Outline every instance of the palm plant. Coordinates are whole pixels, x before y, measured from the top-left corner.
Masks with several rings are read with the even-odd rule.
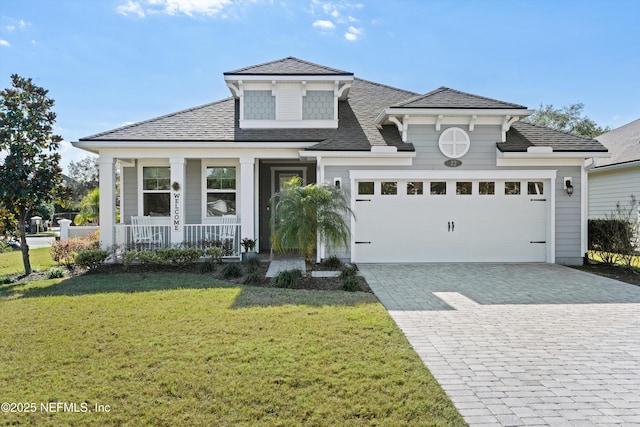
[[[99,224],[99,217],[100,195],[99,188],[96,188],[88,193],[82,200],[81,205],[81,209],[74,219],[74,223],[77,225],[86,224],[92,222]]]
[[[297,249],[304,257],[307,262],[311,262],[319,238],[324,243],[336,246],[349,244],[350,231],[344,219],[345,214],[354,214],[349,207],[348,197],[338,188],[327,184],[311,184],[303,187],[300,177],[295,177],[284,184],[282,191],[274,195],[271,200],[271,205],[275,207],[272,219],[272,228],[271,242],[275,250],[283,252],[289,249]]]

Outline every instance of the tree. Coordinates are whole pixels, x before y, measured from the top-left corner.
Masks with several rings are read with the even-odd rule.
[[[98,157],[87,156],[77,162],[71,161],[69,165],[69,176],[72,180],[70,186],[74,201],[80,201],[84,197],[92,190],[99,187],[99,178]]]
[[[275,212],[272,222],[272,234],[271,239],[274,249],[281,252],[290,249],[298,249],[307,262],[311,262],[318,239],[333,246],[343,245],[348,247],[350,232],[344,218],[344,214],[352,214],[347,197],[339,188],[326,184],[312,184],[302,187],[300,177],[294,177],[284,185],[283,190],[273,196],[271,205],[275,207]]]
[[[612,129],[608,127],[600,127],[592,120],[581,114],[585,104],[577,103],[560,108],[554,108],[552,104],[546,105],[542,105],[530,116],[526,120],[530,123],[591,138],[594,138]]]
[[[18,222],[25,275],[32,272],[29,256],[29,248],[26,241],[25,225],[31,214],[43,204],[66,199],[67,195],[62,183],[60,156],[57,152],[62,136],[52,134],[56,116],[52,109],[55,100],[48,98],[48,91],[34,84],[31,78],[24,78],[15,74],[11,76],[12,86],[0,92],[0,150],[5,158],[0,166],[0,204],[14,214]]]
[[[91,191],[82,199],[80,212],[75,216],[74,221],[75,225],[83,225],[89,223],[94,223],[99,224],[99,215],[100,197],[100,193],[99,188],[96,188]]]

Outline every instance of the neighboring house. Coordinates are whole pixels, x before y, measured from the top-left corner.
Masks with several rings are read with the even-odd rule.
[[[580,264],[586,249],[586,159],[608,155],[605,147],[595,140],[559,132],[519,121],[534,112],[526,107],[441,87],[423,95],[356,78],[353,74],[291,57],[224,73],[224,80],[233,95],[226,99],[80,139],[74,146],[99,154],[101,201],[101,238],[103,247],[132,242],[132,217],[148,216],[162,236],[161,245],[189,243],[218,238],[230,214],[237,217],[236,237],[257,237],[260,251],[270,250],[270,198],[291,176],[301,176],[306,183],[327,182],[348,192],[355,215],[350,218],[351,236],[350,247],[318,250],[319,259],[332,253],[355,262],[538,262]],[[121,224],[115,224],[114,167],[119,162],[121,168]]]
[[[615,211],[618,202],[623,206],[629,206],[632,194],[640,202],[640,118],[621,127],[601,135],[596,139],[608,148],[611,154],[611,158],[598,158],[595,162],[595,166],[588,171],[589,187],[589,195],[588,218],[603,218]],[[638,220],[638,210],[635,214],[635,220]]]

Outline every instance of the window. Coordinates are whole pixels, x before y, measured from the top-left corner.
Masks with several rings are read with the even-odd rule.
[[[143,215],[148,216],[170,216],[170,167],[143,167]]]
[[[495,182],[479,182],[479,194],[482,195],[494,195],[495,193]]]
[[[517,195],[521,194],[521,183],[519,182],[505,182],[505,195]]]
[[[430,185],[430,194],[433,195],[446,195],[446,182],[431,182]]]
[[[381,194],[384,195],[397,195],[397,182],[382,182],[381,185]]]
[[[470,147],[470,141],[469,137],[465,131],[456,127],[445,129],[440,136],[438,144],[440,151],[447,157],[454,159],[463,157],[468,151]]]
[[[459,195],[471,195],[472,193],[472,182],[456,182],[456,194]]]
[[[358,182],[358,194],[361,195],[373,195],[374,193],[374,182]]]
[[[236,167],[206,167],[206,189],[207,217],[218,217],[224,215],[236,215]]]
[[[537,182],[528,182],[527,189],[528,187],[528,195],[540,195],[544,194],[544,189],[543,182]]]
[[[407,195],[422,195],[423,193],[423,182],[407,182]]]

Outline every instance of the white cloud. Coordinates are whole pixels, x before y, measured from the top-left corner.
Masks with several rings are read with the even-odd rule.
[[[350,41],[356,41],[361,34],[362,34],[362,30],[352,26],[350,26],[345,34],[345,38]]]
[[[7,40],[1,39],[0,40],[0,46],[10,47],[11,45]]]
[[[319,28],[323,30],[332,30],[336,27],[335,26],[332,21],[326,20],[317,20],[313,23],[313,27],[315,27]]]
[[[4,28],[8,31],[11,32],[15,31],[16,27],[15,25],[8,25]]]
[[[128,0],[127,3],[121,5],[116,8],[117,12],[125,16],[131,14],[135,14],[141,17],[145,17],[145,13],[140,3],[132,1],[133,0]]]
[[[219,15],[226,18],[226,15],[222,14],[223,10],[235,4],[237,5],[247,0],[147,0],[128,0],[116,8],[117,12],[123,15],[127,15],[134,14],[140,17],[144,17],[149,14],[162,13],[170,15],[178,15],[182,14],[192,17],[200,15],[209,16]]]

